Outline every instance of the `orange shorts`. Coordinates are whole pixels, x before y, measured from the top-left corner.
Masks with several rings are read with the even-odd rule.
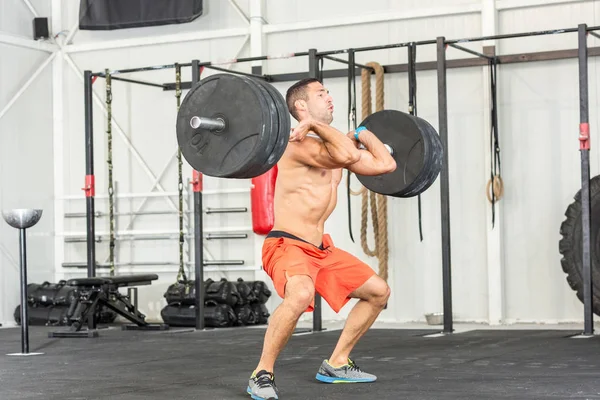
[[[350,294],[365,283],[375,272],[371,267],[349,253],[335,247],[330,236],[326,234],[323,237],[322,249],[300,239],[284,237],[267,237],[263,245],[262,252],[263,269],[272,279],[275,289],[281,298],[285,298],[286,274],[290,277],[296,275],[306,275],[312,278],[315,289],[337,314],[350,299]],[[310,312],[314,310],[314,300],[306,311]]]

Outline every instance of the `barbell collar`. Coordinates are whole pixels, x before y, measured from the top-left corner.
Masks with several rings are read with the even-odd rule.
[[[224,120],[220,118],[207,118],[203,117],[193,116],[190,120],[190,126],[195,129],[204,129],[212,131],[217,131],[217,132],[221,131],[225,129],[226,125]]]

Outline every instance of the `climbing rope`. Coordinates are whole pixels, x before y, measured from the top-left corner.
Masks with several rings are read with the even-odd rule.
[[[377,257],[379,266],[379,276],[387,282],[388,276],[388,258],[389,254],[387,224],[387,196],[370,191],[363,187],[358,191],[349,190],[352,195],[362,195],[361,222],[361,246],[366,255]],[[372,113],[371,82],[371,71],[367,69],[363,69],[361,74],[362,86],[362,121]],[[381,111],[384,107],[384,69],[379,63],[371,62],[366,64],[374,69],[376,81],[375,100],[375,111]],[[375,247],[374,251],[370,249],[367,238],[367,232],[369,217],[369,207],[371,210]]]
[[[114,252],[115,246],[115,227],[114,204],[113,170],[113,165],[112,158],[113,154],[112,145],[112,89],[111,74],[107,68],[105,71],[106,94],[107,122],[107,155],[108,177],[108,189],[109,211],[109,260],[110,276],[114,276],[115,270],[115,256]]]
[[[178,147],[177,155],[178,165],[178,196],[179,204],[178,202],[179,220],[179,270],[176,282],[179,282],[182,278],[184,283],[188,281],[187,277],[185,273],[184,252],[184,241],[185,243],[183,216],[184,212],[183,207],[183,183],[182,168],[183,164],[181,151]],[[177,110],[178,112],[181,104],[181,66],[177,64],[175,65],[176,77],[176,86],[175,95],[177,102]]]

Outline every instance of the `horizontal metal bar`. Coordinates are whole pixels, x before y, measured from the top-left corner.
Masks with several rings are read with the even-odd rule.
[[[120,74],[137,72],[146,71],[151,71],[169,69],[175,68],[176,64],[165,64],[167,65],[162,65],[150,66],[135,68],[116,70],[109,71],[110,75],[115,75]],[[105,77],[105,72],[99,72],[91,74],[93,75],[91,76]]]
[[[244,265],[246,261],[242,260],[206,260],[202,263],[205,265]]]
[[[348,64],[350,63],[346,60],[335,57],[325,55],[325,56],[322,57],[333,61],[334,61],[346,64]],[[369,70],[374,71],[374,68],[372,67],[357,63],[355,63],[355,66],[358,67]]]
[[[206,208],[205,211],[206,214],[223,213],[244,213],[248,211],[248,207],[235,207],[231,208]]]
[[[137,235],[141,236],[148,235],[166,235],[179,234],[179,230],[158,230],[154,231],[150,230],[125,230],[114,232],[118,236],[126,236]],[[253,230],[252,226],[240,226],[236,227],[205,228],[204,233],[226,233],[248,232]],[[86,232],[78,231],[80,232],[59,232],[55,233],[55,236],[60,237],[66,237],[70,238],[75,237],[86,237]],[[103,231],[96,231],[96,235],[101,236],[105,236],[109,235],[109,232]]]
[[[523,37],[548,35],[577,32],[579,28],[567,28],[565,29],[559,29],[495,35],[476,37],[446,40],[445,44],[451,44],[491,40],[497,40]],[[299,52],[297,53],[288,53],[280,55],[269,55],[239,58],[227,60],[206,62],[198,64],[202,67],[207,67],[222,64],[228,64],[284,58],[289,58],[301,56],[307,56],[309,52]],[[406,47],[409,45],[429,45],[436,44],[436,39],[430,40],[407,42],[353,48],[354,52],[361,52]],[[111,75],[126,73],[174,68],[176,64],[168,64],[166,65],[153,66],[110,71]],[[316,56],[330,56],[330,55],[347,53],[350,49],[340,49],[318,52]],[[588,32],[599,30],[600,26],[587,27]],[[104,76],[104,72],[92,73],[92,76]],[[181,66],[190,66],[192,63],[182,63]]]
[[[142,241],[165,240],[179,240],[179,235],[172,234],[174,235],[142,235],[120,236],[115,236],[114,238],[115,242],[130,241]],[[87,237],[69,237],[64,240],[65,243],[83,243],[87,241]],[[111,236],[105,235],[96,235],[94,241],[97,243],[108,242]],[[186,239],[193,239],[193,235],[188,234],[183,236]]]
[[[578,28],[567,28],[565,29],[560,29],[537,31],[525,32],[509,34],[503,34],[486,36],[460,39],[446,40],[445,44],[460,43],[473,42],[477,41],[494,40],[499,40],[504,39],[525,37],[538,36],[550,35],[568,33],[573,33],[578,31]],[[600,26],[594,26],[587,29],[587,32],[600,29]]]
[[[449,44],[449,46],[473,55],[484,58],[490,60],[494,58],[484,54],[467,48],[454,44]]]
[[[209,234],[205,236],[206,241],[207,240],[215,240],[234,239],[244,239],[248,238],[248,234]]]
[[[256,61],[260,61],[276,59],[284,59],[297,57],[304,56],[308,56],[308,52],[299,52],[295,53],[286,53],[275,55],[269,55],[246,57],[240,58],[219,60],[208,62],[198,64],[202,67],[205,67],[223,64],[229,64],[247,62]]]
[[[378,45],[353,48],[352,49],[355,53],[358,52],[381,50],[396,48],[406,47],[410,45],[428,45],[435,44],[437,41],[434,39],[432,40],[417,41],[407,42],[395,43],[383,45]],[[343,54],[348,53],[349,49],[341,49],[337,50],[334,50],[319,52],[318,51],[317,56],[325,56],[337,54]]]
[[[140,261],[136,262],[117,262],[113,264],[117,267],[120,266],[164,266],[168,265],[177,266],[181,264],[178,262],[171,262],[149,261],[146,262]],[[206,266],[229,265],[245,265],[245,260],[204,260],[203,264]],[[65,262],[61,264],[63,268],[86,268],[88,263],[79,262]],[[107,263],[96,263],[96,268],[110,268],[111,265]],[[185,265],[193,265],[193,262],[186,262]]]
[[[307,56],[309,52],[301,52],[297,53],[288,53],[277,55],[268,55],[233,59],[216,61],[201,63],[198,65],[201,67],[209,67],[222,64],[229,64],[256,61],[275,59],[292,58],[302,56]],[[150,66],[145,67],[125,69],[109,71],[111,75],[136,72],[158,70],[175,68],[175,64],[168,64],[164,65]],[[92,74],[92,76],[104,77],[105,72],[97,72]],[[191,63],[180,63],[181,68],[191,66]]]
[[[141,235],[119,236],[115,235],[114,238],[115,242],[132,241],[143,241],[166,240],[179,240],[180,238],[179,234],[173,234],[169,235]],[[221,234],[217,233],[218,234],[210,234],[204,235],[205,240],[224,239],[244,239],[248,238],[248,234],[242,233]],[[64,239],[64,243],[83,243],[87,241],[86,237],[80,236],[82,237],[68,237]],[[111,239],[109,235],[96,235],[94,241],[97,243],[107,242]],[[191,234],[184,234],[184,239],[188,239],[193,240],[195,236]]]
[[[264,75],[257,75],[249,73],[238,71],[228,69],[219,67],[212,65],[206,65],[205,68],[207,68],[232,74],[246,76],[264,80],[268,82],[268,76]],[[165,85],[161,85],[162,88]]]
[[[149,211],[127,212],[117,212],[113,214],[116,216],[122,216],[145,215],[174,215],[180,213],[176,210],[159,210],[157,211]],[[206,208],[203,212],[207,214],[230,213],[243,213],[248,211],[247,207],[240,207],[236,208]],[[64,216],[66,218],[84,218],[88,215],[84,212],[79,212],[77,213],[65,213]],[[98,211],[94,213],[96,218],[108,217],[109,213]],[[195,211],[191,210],[188,210],[183,212],[187,214],[191,214]]]
[[[508,64],[557,60],[575,58],[578,56],[577,49],[572,49],[568,50],[560,50],[514,54],[510,55],[496,56],[496,59],[499,64]],[[485,66],[490,64],[487,60],[479,58],[468,58],[451,60],[447,60],[446,65],[447,69]],[[308,72],[298,72],[294,73],[276,74],[270,76],[273,82],[280,82],[297,81],[308,76]],[[408,72],[408,64],[393,64],[384,66],[384,71],[386,74],[393,73],[404,73]],[[347,77],[348,69],[324,70],[323,75],[324,79],[338,78]],[[423,62],[416,63],[415,67],[417,71],[437,70],[437,61]],[[587,54],[591,57],[600,56],[600,47],[590,47]]]
[[[112,197],[117,198],[135,198],[158,197],[171,197],[178,196],[179,192],[149,192],[145,193],[119,193]],[[228,194],[249,193],[251,188],[236,188],[234,189],[203,190],[202,194],[205,195]],[[69,195],[56,198],[59,200],[85,200],[86,198],[84,194],[79,195]],[[101,199],[108,199],[108,194],[98,194],[94,197],[96,200]]]
[[[507,64],[565,59],[577,57],[577,49],[570,49],[568,50],[559,50],[496,56],[496,59],[499,64]],[[487,65],[489,61],[479,58],[468,58],[452,60],[447,60],[447,69],[483,66]],[[274,74],[269,76],[271,82],[283,82],[296,81],[308,77],[308,72],[291,72],[293,73]],[[323,79],[347,77],[348,69],[333,69],[323,71]],[[408,72],[408,64],[392,64],[384,66],[384,73],[403,73]],[[416,71],[437,70],[437,65],[436,61],[416,63]],[[588,56],[593,57],[600,55],[600,47],[590,47]],[[164,91],[175,90],[175,83],[168,83],[164,85]],[[181,82],[182,89],[189,89],[191,86],[191,82]],[[359,69],[355,75],[360,75]]]
[[[162,240],[179,240],[179,231],[175,232],[169,232],[163,233],[159,232],[155,233],[144,233],[116,234],[114,236],[115,241],[139,241]],[[224,228],[212,229],[210,228],[204,229],[204,233],[211,234],[227,234],[225,233],[241,235],[245,232],[249,232],[254,231],[252,227],[236,227],[232,228]],[[81,243],[86,242],[87,236],[82,233],[77,234],[57,234],[57,236],[64,236],[64,243]],[[96,233],[94,242],[99,243],[110,240],[110,236],[108,233]],[[195,236],[189,233],[184,233],[184,238],[193,240]],[[207,238],[206,234],[204,237]]]
[[[130,83],[134,83],[144,85],[162,88],[165,86],[162,84],[155,83],[138,80],[131,79],[118,77],[116,76],[111,76],[111,79],[117,81],[121,81]]]

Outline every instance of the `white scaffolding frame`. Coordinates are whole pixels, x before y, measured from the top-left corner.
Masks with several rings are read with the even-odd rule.
[[[243,43],[234,58],[241,52],[249,39],[252,56],[265,54],[264,44],[266,35],[286,32],[393,21],[454,15],[480,14],[483,34],[497,34],[497,13],[504,10],[574,3],[588,3],[594,0],[474,0],[473,3],[454,6],[405,10],[382,13],[362,14],[358,16],[342,16],[324,20],[277,24],[269,24],[264,17],[264,0],[251,0],[249,14],[234,0],[227,0],[244,23],[243,27],[190,32],[88,43],[72,43],[78,31],[78,21],[73,24],[64,40],[58,37],[51,42],[33,40],[21,36],[0,32],[0,44],[50,53],[0,112],[0,119],[4,117],[50,62],[53,69],[53,104],[54,164],[55,232],[64,232],[64,202],[74,197],[65,195],[64,187],[63,134],[64,98],[63,75],[65,62],[82,81],[82,73],[69,54],[165,44],[226,38],[244,37]],[[490,269],[489,286],[490,294],[489,315],[491,323],[502,323],[504,318],[504,305],[505,291],[502,277],[504,269],[501,253],[501,219],[497,218],[495,229],[488,229],[487,252]],[[175,203],[159,182],[162,174],[154,174],[130,141],[117,121],[113,119],[113,123],[119,136],[153,183],[147,196],[163,196],[171,207],[175,207]],[[66,3],[61,0],[52,0],[52,33],[61,32],[64,25],[62,19],[63,7]],[[55,234],[55,265],[61,265],[64,259],[64,238],[62,234]],[[22,0],[33,16],[39,15],[29,0]],[[106,113],[103,103],[95,92],[94,101]],[[256,265],[260,265],[260,256],[257,250]],[[4,249],[3,253],[10,259],[10,254]],[[490,157],[489,150],[486,146],[486,157]],[[63,273],[57,269],[57,279]],[[160,192],[152,192],[156,186]],[[486,128],[491,123],[485,120]],[[483,84],[489,83],[485,77]],[[252,65],[261,65],[260,61]],[[498,212],[502,213],[500,204]]]

